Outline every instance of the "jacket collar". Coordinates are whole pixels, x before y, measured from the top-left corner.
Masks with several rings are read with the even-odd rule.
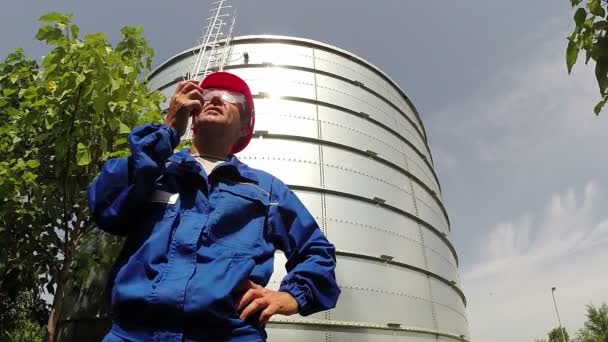
[[[199,162],[193,157],[191,155],[188,148],[184,148],[170,156],[165,164],[167,172],[177,174],[183,172],[199,174],[202,176],[205,174]],[[240,178],[245,179],[257,184],[258,182],[258,177],[247,165],[239,161],[237,157],[233,155],[230,155],[228,160],[218,165],[215,172],[218,172],[221,167],[221,172],[234,173]]]

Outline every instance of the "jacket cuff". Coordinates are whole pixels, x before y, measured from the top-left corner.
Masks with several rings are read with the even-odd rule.
[[[289,276],[283,280],[279,289],[282,292],[286,292],[290,294],[294,297],[298,304],[298,311],[301,316],[306,316],[312,313],[310,308],[312,301],[313,297],[312,293],[310,289],[307,285],[303,283],[299,283],[296,276]]]
[[[179,145],[181,138],[175,128],[163,124],[160,126],[162,126],[166,127],[169,131],[169,136],[170,142],[172,149],[174,149]]]
[[[128,137],[129,145],[133,154],[137,154],[143,152],[149,156],[153,160],[157,162],[164,162],[166,158],[170,157],[180,142],[180,138],[175,129],[163,124],[144,124],[133,129]]]

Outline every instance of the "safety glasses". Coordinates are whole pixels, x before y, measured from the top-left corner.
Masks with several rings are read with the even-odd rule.
[[[216,88],[207,88],[203,90],[203,98],[205,101],[209,101],[215,97],[220,97],[224,101],[234,104],[242,104],[246,103],[246,98],[244,94],[239,93],[224,89]]]

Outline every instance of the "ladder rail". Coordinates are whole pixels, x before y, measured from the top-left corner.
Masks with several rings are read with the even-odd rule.
[[[192,65],[191,73],[185,77],[190,80],[204,79],[207,74],[212,71],[222,71],[228,61],[232,48],[231,44],[236,20],[236,11],[230,3],[231,0],[219,0],[213,2],[210,10],[211,16],[205,20],[206,25],[200,31],[205,34],[199,38],[199,45],[196,58]],[[188,140],[192,139],[192,118],[190,118],[184,138]],[[227,33],[225,27],[228,28]]]
[[[232,49],[231,41],[232,41],[233,32],[237,16],[237,13],[236,8],[233,13],[232,21],[230,27],[228,35],[225,40],[224,43],[223,54],[221,57],[220,64],[218,70],[223,71],[224,66],[226,66],[230,53]]]
[[[213,8],[208,11],[216,13],[213,16],[207,19],[209,22],[205,34],[202,38],[201,47],[200,45],[199,53],[191,74],[190,78],[196,79],[200,71],[205,54],[206,54],[207,46],[213,34],[213,29],[217,22],[219,16],[220,16],[222,9],[224,9],[223,4],[226,0],[218,0],[220,1],[213,2],[212,5],[218,4],[217,8]]]

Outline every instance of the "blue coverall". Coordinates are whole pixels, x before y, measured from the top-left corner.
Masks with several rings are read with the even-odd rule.
[[[134,129],[128,137],[131,153],[128,158],[107,160],[99,176],[88,186],[88,206],[99,228],[127,238],[109,279],[113,325],[104,341],[266,341],[266,332],[254,319],[243,321],[233,307],[234,299],[239,284],[248,279],[265,287],[273,271],[273,259],[276,248],[285,252],[287,275],[281,282],[280,290],[290,293],[298,302],[300,314],[305,315],[335,307],[340,291],[335,280],[335,248],[323,235],[314,219],[295,195],[280,180],[265,172],[248,167],[233,156],[218,166],[208,175],[186,149],[173,153],[180,139],[172,127],[147,124]]]

